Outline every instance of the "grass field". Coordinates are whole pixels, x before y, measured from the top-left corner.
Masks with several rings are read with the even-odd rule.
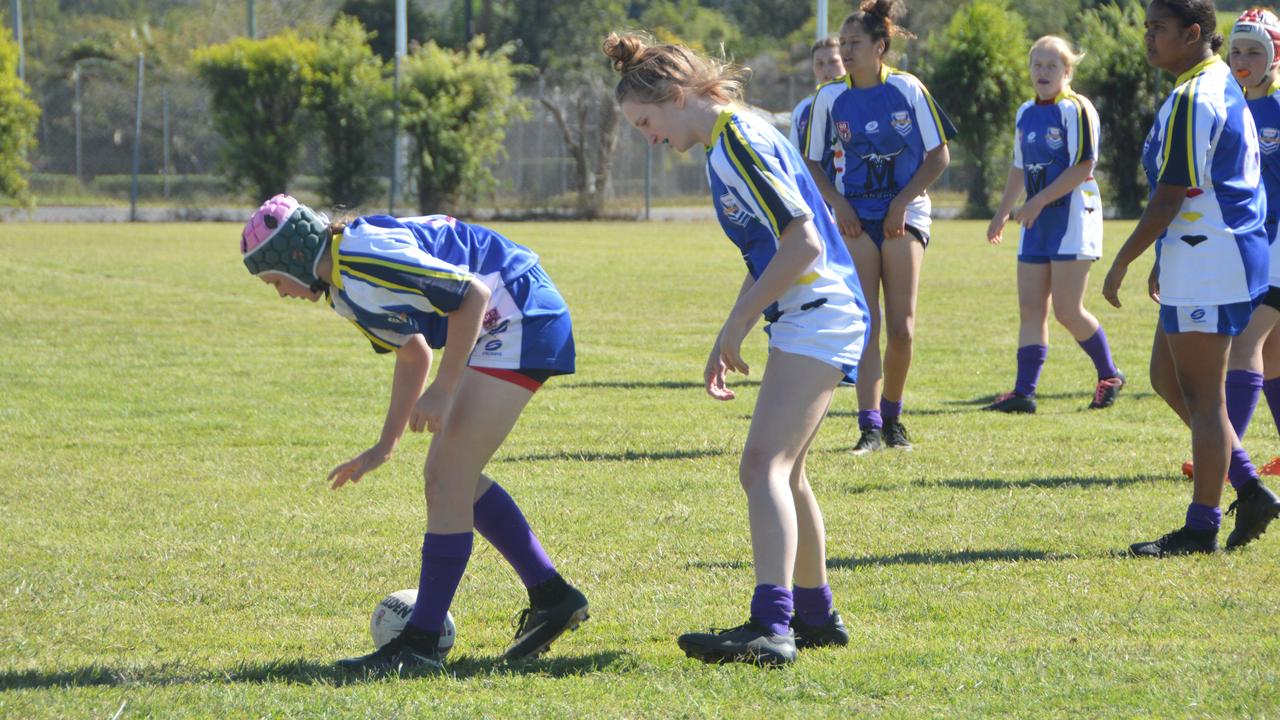
[[[1280,535],[1274,531],[1240,553],[1190,559],[1134,562],[1115,552],[1179,526],[1190,491],[1176,467],[1189,456],[1189,436],[1148,387],[1146,366],[1155,312],[1141,292],[1149,258],[1132,269],[1120,311],[1100,300],[1101,265],[1087,301],[1104,323],[1131,383],[1114,409],[1087,413],[1093,366],[1056,325],[1036,417],[991,416],[976,407],[1012,384],[1016,330],[1013,245],[987,247],[981,222],[937,223],[923,276],[916,357],[905,417],[918,449],[853,459],[855,397],[842,389],[810,459],[810,475],[826,514],[832,587],[854,638],[849,648],[806,652],[790,670],[702,666],[677,651],[678,632],[742,622],[753,582],[745,510],[735,471],[765,357],[759,332],[746,349],[754,376],[733,381],[740,399],[719,405],[700,390],[701,364],[742,277],[741,259],[711,224],[524,224],[498,228],[537,249],[574,311],[579,374],[550,382],[489,468],[520,502],[565,575],[590,595],[593,619],[541,660],[510,666],[498,662],[525,597],[512,571],[480,540],[453,607],[460,634],[447,677],[350,683],[329,669],[332,659],[368,648],[368,614],[384,593],[416,584],[423,521],[420,470],[427,439],[409,436],[391,462],[356,486],[331,493],[322,480],[330,468],[372,444],[380,427],[392,365],[328,309],[279,300],[239,263],[233,225],[64,226],[0,225],[0,324],[6,344],[0,369],[0,547],[0,717],[271,717],[1194,717],[1273,717],[1280,713]],[[1246,444],[1263,461],[1280,449],[1264,402]],[[1108,251],[1117,249],[1130,223],[1108,224]]]

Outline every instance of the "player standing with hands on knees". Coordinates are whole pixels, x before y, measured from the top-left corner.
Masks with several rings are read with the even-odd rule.
[[[687,655],[710,663],[731,662],[777,665],[793,662],[798,648],[846,644],[849,636],[833,604],[825,568],[825,528],[805,470],[805,459],[840,381],[854,381],[866,329],[867,312],[848,253],[800,155],[770,123],[739,108],[741,71],[676,45],[652,45],[643,37],[610,35],[602,48],[621,77],[614,93],[626,117],[652,144],[667,142],[682,152],[700,143],[706,150],[707,174],[720,225],[743,256],[748,268],[738,296],[711,349],[703,374],[707,392],[719,401],[735,397],[724,381],[727,372],[750,372],[740,353],[742,341],[761,315],[768,323],[769,353],[739,469],[739,478],[747,498],[756,584],[747,623],[728,630],[682,634],[677,642]]]
[[[1182,527],[1153,541],[1131,545],[1132,555],[1153,557],[1217,551],[1223,476],[1229,476],[1236,489],[1236,524],[1225,545],[1229,550],[1258,538],[1280,511],[1280,500],[1264,486],[1229,424],[1224,400],[1224,379],[1232,338],[1240,334],[1266,292],[1269,258],[1257,132],[1241,89],[1217,52],[1224,38],[1216,32],[1216,8],[1210,0],[1152,0],[1145,14],[1145,41],[1149,63],[1175,76],[1177,85],[1160,108],[1144,146],[1143,164],[1152,192],[1144,215],[1115,258],[1102,288],[1106,299],[1119,308],[1119,291],[1129,265],[1153,244],[1157,244],[1157,263],[1149,282],[1151,296],[1161,304],[1151,358],[1151,384],[1191,429],[1195,489]]]
[[[1030,72],[1036,98],[1020,106],[1015,121],[1014,159],[999,208],[986,233],[990,243],[1000,244],[1006,221],[1023,191],[1028,199],[1012,218],[1023,227],[1018,252],[1017,279],[1020,315],[1016,380],[1013,391],[999,396],[985,409],[1011,413],[1035,413],[1035,389],[1048,352],[1048,315],[1051,298],[1055,316],[1093,361],[1098,377],[1089,409],[1109,408],[1126,381],[1113,362],[1107,338],[1097,319],[1084,308],[1083,301],[1091,265],[1100,257],[1103,225],[1101,196],[1092,172],[1098,157],[1098,116],[1089,100],[1071,90],[1070,81],[1080,58],[1061,37],[1045,36],[1036,41],[1029,52]]]
[[[949,164],[948,140],[957,131],[918,79],[883,63],[893,37],[912,37],[895,24],[898,0],[865,0],[858,11],[845,18],[839,35],[846,74],[843,82],[833,82],[818,89],[804,144],[807,163],[850,251],[871,313],[871,327],[857,385],[860,437],[853,451],[856,456],[888,447],[909,450],[913,445],[900,419],[907,377],[913,356],[914,322],[920,272],[929,236],[931,205],[927,190]],[[832,184],[819,165],[833,142],[840,144],[844,165]],[[882,371],[879,337],[882,323],[887,337]],[[880,288],[884,289],[883,324],[880,308]]]
[[[394,353],[396,359],[389,406],[378,443],[329,473],[333,489],[357,481],[389,460],[405,429],[434,432],[424,469],[427,515],[417,602],[402,634],[372,654],[337,661],[341,669],[372,673],[433,671],[443,667],[437,648],[440,630],[471,553],[476,530],[507,558],[528,590],[531,605],[523,614],[507,659],[536,656],[561,634],[587,619],[587,599],[559,575],[512,498],[482,472],[535,392],[550,377],[574,372],[575,355],[569,311],[533,252],[485,228],[440,215],[400,219],[373,215],[330,223],[288,195],[276,195],[256,210],[241,235],[241,250],[247,268],[282,296],[317,301],[323,297],[339,315],[352,322],[379,353]],[[434,381],[423,391],[435,348],[445,348]]]

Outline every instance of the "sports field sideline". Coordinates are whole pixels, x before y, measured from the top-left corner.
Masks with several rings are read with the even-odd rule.
[[[555,717],[776,716],[1267,717],[1280,712],[1280,539],[1275,531],[1238,553],[1150,562],[1117,556],[1129,543],[1173,529],[1191,493],[1177,466],[1190,456],[1188,433],[1146,384],[1155,308],[1142,292],[1151,254],[1132,268],[1119,311],[1104,304],[1096,288],[1132,222],[1111,221],[1086,302],[1104,324],[1129,385],[1111,410],[1086,412],[1096,375],[1088,359],[1055,323],[1035,417],[986,414],[976,409],[1012,382],[1017,324],[1013,243],[988,247],[982,221],[937,222],[922,276],[915,357],[904,415],[917,449],[853,458],[854,393],[842,389],[810,458],[809,473],[826,515],[832,588],[854,639],[846,649],[806,651],[792,669],[711,668],[682,656],[675,635],[708,622],[736,624],[751,586],[750,547],[736,468],[764,357],[758,330],[745,350],[754,376],[731,380],[740,398],[716,404],[700,388],[702,364],[742,277],[742,261],[714,224],[495,224],[496,229],[537,249],[573,311],[580,370],[540,391],[489,471],[518,496],[565,576],[590,596],[592,619],[540,660],[510,666],[498,662],[525,594],[503,561],[480,540],[453,605],[459,635],[446,677],[352,683],[330,670],[331,660],[368,647],[368,614],[384,594],[416,583],[423,523],[421,477],[426,438],[409,437],[391,462],[356,486],[330,492],[323,476],[376,439],[385,408],[391,363],[327,308],[280,300],[239,262],[236,225],[0,225],[0,325],[3,329],[0,478],[0,717]],[[1261,406],[1244,444],[1261,463],[1280,453],[1271,415]]]

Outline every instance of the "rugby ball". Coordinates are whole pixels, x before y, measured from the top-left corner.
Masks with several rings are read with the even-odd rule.
[[[417,589],[410,588],[398,591],[387,596],[375,607],[371,620],[370,631],[376,649],[382,647],[400,634],[403,630],[412,614],[417,598]],[[451,614],[447,613],[440,634],[438,649],[442,656],[447,655],[452,648],[456,638],[456,627]]]

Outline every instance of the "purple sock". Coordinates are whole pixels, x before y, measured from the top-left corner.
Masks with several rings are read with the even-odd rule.
[[[1228,471],[1228,477],[1232,486],[1237,490],[1257,480],[1258,474],[1246,451],[1239,447],[1234,447],[1231,452]]]
[[[774,634],[788,634],[790,625],[790,620],[793,610],[793,598],[790,590],[782,586],[766,584],[761,584],[756,586],[751,602],[751,618]]]
[[[877,410],[860,410],[858,414],[858,421],[860,430],[877,429],[882,428],[883,424],[881,413]]]
[[[1119,373],[1113,361],[1108,341],[1102,327],[1100,325],[1095,334],[1083,341],[1077,342],[1094,363],[1099,380],[1114,377]]]
[[[901,414],[903,404],[901,400],[897,401],[890,401],[882,397],[880,404],[880,413],[883,419],[897,419]]]
[[[557,572],[519,508],[507,492],[496,483],[474,504],[474,525],[476,530],[503,555],[516,571],[525,587],[530,588],[555,576]]]
[[[1041,370],[1047,358],[1047,346],[1041,345],[1030,345],[1017,348],[1017,373],[1014,391],[1018,395],[1026,397],[1034,395],[1035,390]]]
[[[1220,507],[1212,507],[1193,502],[1188,505],[1186,516],[1186,526],[1194,531],[1204,532],[1208,531],[1217,532],[1221,524],[1222,513]]]
[[[452,534],[425,534],[422,550],[422,562],[417,600],[409,622],[420,630],[438,633],[444,622],[446,614],[465,570],[473,546],[473,532]]]
[[[1272,414],[1277,428],[1277,432],[1280,433],[1280,377],[1264,380],[1262,390]]]
[[[1239,439],[1243,439],[1257,404],[1259,394],[1264,384],[1262,374],[1246,370],[1230,370],[1226,373],[1225,386],[1225,395],[1228,418]]]
[[[807,588],[793,585],[792,591],[796,616],[805,623],[812,626],[824,625],[830,616],[833,609],[833,600],[832,591],[827,583],[815,588]]]

